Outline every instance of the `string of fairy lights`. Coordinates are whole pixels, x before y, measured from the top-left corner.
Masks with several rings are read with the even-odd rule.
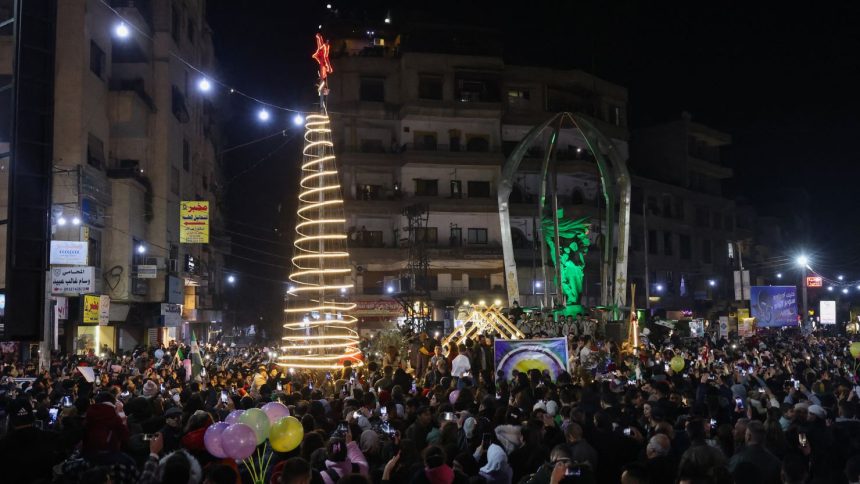
[[[218,91],[246,99],[254,105],[256,110],[255,116],[261,123],[268,123],[274,121],[273,111],[280,111],[288,113],[292,113],[291,120],[294,125],[298,127],[304,124],[306,115],[311,111],[304,109],[297,109],[261,99],[221,80],[206,69],[199,67],[174,50],[169,49],[167,54],[194,72],[197,76],[195,84],[199,93],[207,95],[214,95]],[[136,22],[125,16],[105,0],[99,0],[99,3],[117,18],[112,29],[112,36],[119,41],[130,41],[133,36],[139,36],[155,43],[153,36],[142,27],[138,26]]]
[[[284,327],[287,331],[279,362],[283,366],[317,369],[339,369],[344,359],[354,360],[359,365],[361,352],[358,348],[357,318],[347,313],[357,305],[344,300],[343,295],[354,286],[346,279],[350,276],[349,254],[346,250],[345,218],[343,214],[343,201],[335,163],[329,116],[323,114],[308,115],[305,130],[304,162],[301,167],[303,176],[300,182],[299,206],[296,212],[298,219],[294,244],[293,269],[289,277],[292,284],[287,293],[293,300],[285,310],[287,317]],[[319,334],[311,334],[315,328]]]

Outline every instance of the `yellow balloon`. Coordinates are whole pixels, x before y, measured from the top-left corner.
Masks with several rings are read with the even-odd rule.
[[[856,359],[860,359],[860,341],[855,341],[857,342],[852,342],[850,346],[849,347],[850,354]]]
[[[304,430],[299,420],[292,416],[288,416],[280,419],[271,426],[269,434],[269,440],[273,450],[280,452],[288,452],[296,448],[301,444],[304,434]]]
[[[685,366],[685,360],[681,356],[677,355],[670,360],[670,367],[675,373],[679,373],[684,370]]]

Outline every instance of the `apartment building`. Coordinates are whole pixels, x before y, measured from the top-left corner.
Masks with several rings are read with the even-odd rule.
[[[564,71],[507,65],[499,55],[412,49],[396,35],[378,36],[368,31],[366,36],[333,36],[335,74],[330,79],[329,107],[343,188],[358,311],[364,330],[391,322],[404,312],[391,297],[402,291],[401,278],[409,262],[406,207],[424,203],[428,209],[426,228],[420,234],[429,250],[428,290],[436,307],[432,319],[450,319],[444,308],[467,299],[472,301],[504,299],[504,279],[496,188],[506,156],[530,128],[562,109],[587,113],[626,152],[626,90],[581,71]],[[534,243],[541,149],[529,153],[517,177],[512,203],[512,218],[523,304],[538,303],[544,288],[535,283],[541,259]],[[568,217],[590,216],[599,227],[598,174],[577,130],[572,127],[563,131],[559,144],[558,189]],[[599,258],[591,254],[586,293],[596,302],[599,292]]]
[[[108,7],[98,0],[66,0],[57,2],[53,130],[53,201],[51,227],[53,241],[85,242],[84,267],[93,274],[91,290],[65,292],[63,287],[53,289],[54,327],[60,348],[70,351],[130,349],[136,345],[205,336],[210,324],[222,320],[219,310],[224,253],[230,242],[224,239],[218,203],[218,168],[215,157],[217,141],[215,104],[196,86],[201,77],[182,60],[209,72],[215,65],[210,29],[205,20],[205,0],[111,0]],[[180,244],[180,201],[210,201],[210,239],[208,244]],[[101,324],[84,323],[84,294],[110,297],[109,311],[102,307]],[[69,269],[67,265],[52,264],[51,271]]]

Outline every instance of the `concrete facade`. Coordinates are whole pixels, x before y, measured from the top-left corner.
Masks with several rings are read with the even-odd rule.
[[[95,293],[111,296],[110,330],[81,327],[79,296],[69,296],[69,319],[58,321],[62,348],[83,351],[83,337],[101,331],[99,341],[112,349],[131,349],[137,344],[176,338],[204,337],[210,323],[219,322],[223,259],[230,242],[224,239],[218,201],[219,170],[216,161],[217,134],[214,103],[195,88],[201,76],[177,57],[209,72],[215,63],[210,30],[205,19],[205,0],[130,2],[109,2],[129,25],[130,36],[120,39],[114,32],[120,21],[116,14],[97,0],[58,1],[55,78],[54,143],[55,168],[52,219],[53,240],[88,241],[88,265],[96,267]],[[179,244],[179,206],[181,200],[208,200],[210,204],[210,244]],[[182,320],[178,327],[164,328],[162,303],[183,304]],[[140,265],[157,266],[156,278],[138,278]]]

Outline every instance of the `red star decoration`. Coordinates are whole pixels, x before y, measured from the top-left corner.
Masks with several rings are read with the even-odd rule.
[[[311,57],[319,63],[319,73],[320,79],[325,80],[329,74],[333,72],[333,70],[329,60],[329,55],[330,47],[329,43],[324,40],[321,34],[317,33],[316,36],[316,41],[317,47],[316,51]]]

